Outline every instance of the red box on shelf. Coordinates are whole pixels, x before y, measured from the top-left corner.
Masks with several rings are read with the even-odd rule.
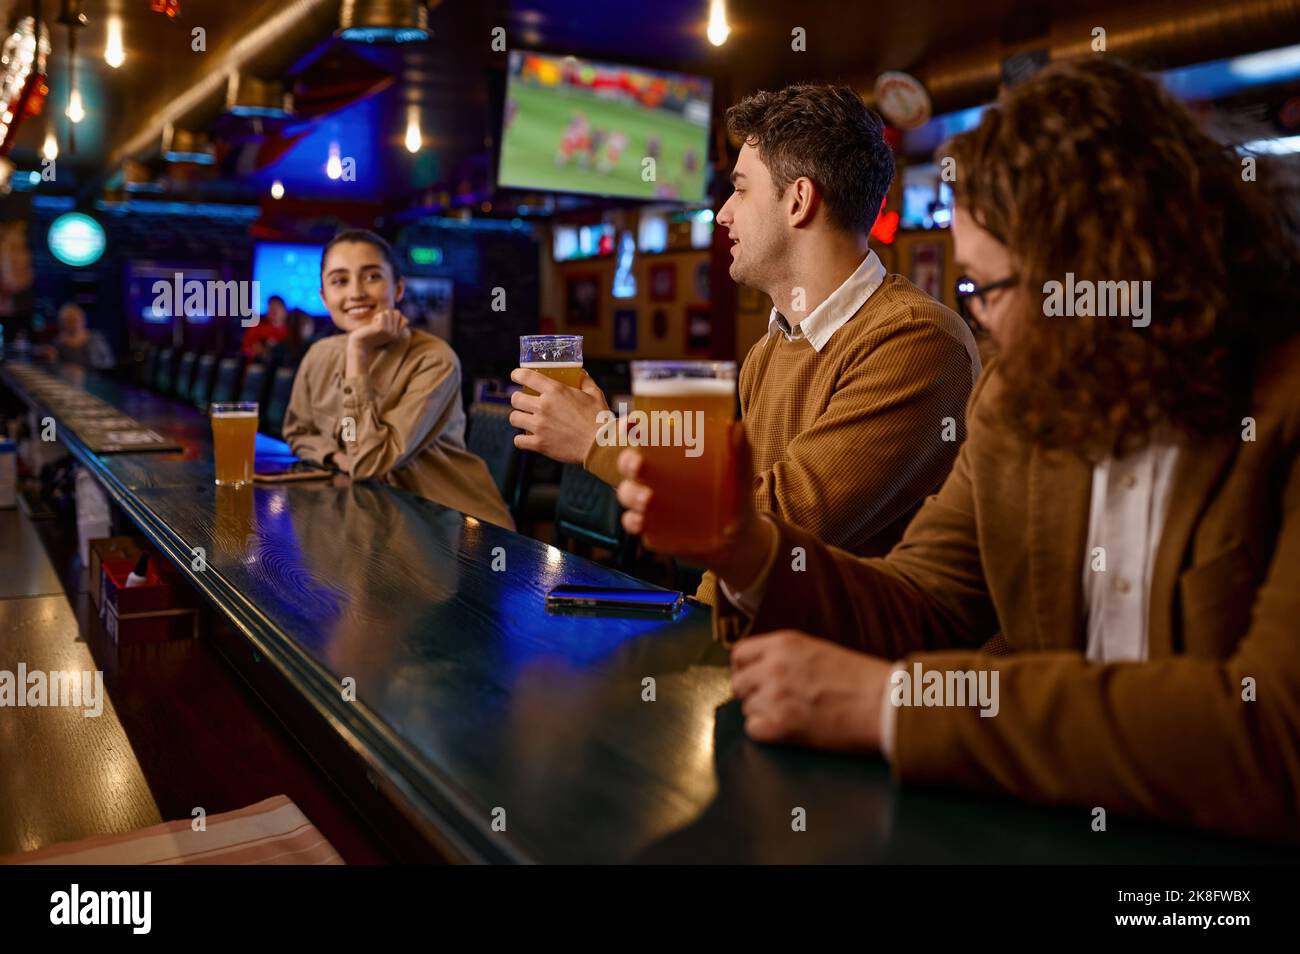
[[[120,646],[165,642],[173,639],[192,638],[198,636],[198,613],[195,598],[179,574],[163,561],[150,560],[145,584],[127,588],[127,578],[134,568],[135,560],[102,560],[101,616],[110,635]]]

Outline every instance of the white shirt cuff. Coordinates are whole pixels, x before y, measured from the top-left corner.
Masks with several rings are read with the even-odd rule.
[[[881,703],[880,727],[881,731],[881,753],[888,760],[892,761],[896,739],[897,707],[892,704],[892,691],[894,684],[892,677],[895,672],[906,671],[905,661],[899,661],[891,671]]]
[[[718,585],[726,599],[742,613],[751,619],[757,615],[758,608],[761,604],[767,578],[762,577],[746,591],[738,592],[731,589],[724,580],[718,579]]]

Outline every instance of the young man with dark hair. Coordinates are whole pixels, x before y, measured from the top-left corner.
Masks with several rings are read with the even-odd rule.
[[[857,559],[743,503],[724,547],[682,555],[716,569],[730,596],[715,608],[716,635],[732,649],[732,688],[754,740],[885,753],[901,781],[956,785],[1116,815],[1133,815],[1294,842],[1300,834],[1300,340],[1300,255],[1295,192],[1280,173],[1243,181],[1240,154],[1209,136],[1160,81],[1106,55],[1056,62],[1002,97],[977,126],[942,147],[957,165],[953,238],[973,316],[997,341],[999,352],[970,400],[969,437],[941,491],[927,500],[898,546],[882,559]],[[622,451],[624,526],[630,532],[655,529],[648,503],[663,485],[631,449]],[[736,488],[748,486],[743,436],[736,430]],[[1064,282],[1079,290],[1068,317],[1055,304]]]
[[[981,367],[973,339],[963,320],[899,275],[888,275],[867,239],[895,172],[880,120],[850,88],[819,85],[798,85],[753,95],[728,110],[728,128],[743,144],[731,176],[734,191],[715,218],[732,241],[731,278],[767,294],[774,302],[766,336],[751,348],[739,375],[740,409],[755,452],[754,504],[857,554],[879,554],[888,550],[918,506],[946,478],[964,434],[963,409]],[[527,432],[516,437],[516,445],[567,462],[580,462],[610,484],[618,483],[618,447],[597,440],[597,415],[608,408],[603,393],[585,376],[581,389],[564,387],[529,369],[517,369],[511,379],[540,393],[513,395],[511,423]],[[707,574],[697,596],[713,603],[715,582]]]

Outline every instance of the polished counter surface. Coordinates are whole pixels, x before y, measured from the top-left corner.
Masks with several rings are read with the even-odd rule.
[[[181,452],[97,456],[78,443],[72,422],[59,421],[59,437],[130,517],[240,631],[254,660],[273,666],[365,766],[368,778],[442,854],[454,860],[545,862],[1166,862],[1295,860],[1293,850],[1112,818],[1105,833],[1091,831],[1091,811],[1027,806],[1006,800],[896,786],[883,760],[758,745],[745,738],[738,705],[730,699],[726,653],[711,641],[707,611],[690,605],[674,620],[549,614],[544,596],[555,584],[646,585],[604,567],[385,485],[341,479],[233,489],[213,486],[209,424],[198,410],[105,377],[86,375],[76,383],[184,447]],[[0,378],[32,404],[8,368],[0,364]],[[283,446],[265,440],[258,452],[283,453]]]

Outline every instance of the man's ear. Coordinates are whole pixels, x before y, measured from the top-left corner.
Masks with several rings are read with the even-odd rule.
[[[815,185],[809,177],[804,176],[796,179],[791,183],[788,194],[789,208],[789,224],[796,228],[805,227],[811,223],[816,206],[820,199]]]

